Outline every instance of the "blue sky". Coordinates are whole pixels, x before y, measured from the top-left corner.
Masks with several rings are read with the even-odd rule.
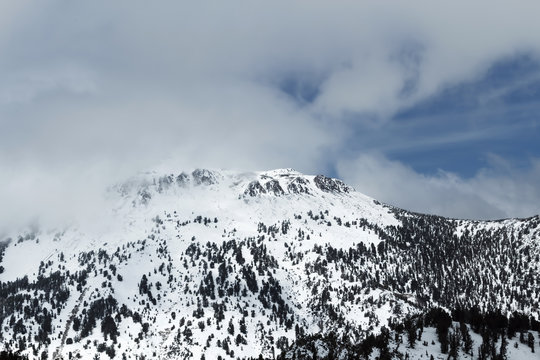
[[[360,191],[378,199],[411,210],[455,217],[482,218],[529,216],[540,213],[540,155],[538,122],[540,111],[540,45],[538,41],[540,4],[530,0],[436,3],[426,0],[406,2],[274,2],[264,5],[239,1],[208,4],[168,0],[155,7],[142,1],[70,3],[61,0],[38,4],[0,3],[0,155],[0,214],[6,223],[17,223],[57,208],[58,213],[72,213],[75,208],[87,207],[107,186],[140,171],[157,168],[173,172],[199,167],[256,170],[291,167],[306,173],[322,173],[342,178]]]
[[[474,176],[477,170],[488,165],[491,154],[503,157],[519,168],[529,167],[531,158],[540,157],[540,61],[526,54],[519,54],[506,59],[496,60],[476,78],[450,85],[423,100],[401,109],[382,125],[375,127],[351,120],[350,133],[341,150],[346,157],[361,151],[380,151],[391,159],[406,163],[419,173],[432,174],[443,168],[467,178]],[[312,104],[320,93],[321,76],[310,74],[291,75],[279,83],[279,89],[301,106]],[[415,86],[410,82],[404,85],[405,90]],[[362,118],[365,114],[349,115]],[[335,172],[331,165],[328,171]]]
[[[477,170],[488,165],[489,154],[494,154],[505,158],[510,161],[517,167],[528,167],[531,159],[540,155],[540,63],[528,56],[524,55],[498,61],[486,69],[485,73],[477,79],[456,84],[402,110],[393,116],[390,125],[380,130],[380,137],[372,147],[381,149],[379,144],[384,141],[384,137],[391,137],[393,143],[381,150],[391,158],[408,164],[417,171],[430,174],[442,169],[454,172],[464,177],[473,177]]]
[[[472,183],[481,188],[483,184],[477,178],[488,172],[491,178],[506,183],[498,188],[494,184],[490,196],[496,196],[496,192],[516,192],[523,182],[524,188],[535,187],[534,181],[540,180],[533,175],[540,153],[540,60],[532,54],[524,52],[490,59],[475,75],[456,82],[450,82],[428,96],[399,109],[382,121],[376,113],[349,113],[342,116],[347,124],[347,133],[330,158],[353,159],[359,154],[377,154],[378,158],[407,168],[418,178],[413,188],[422,187],[422,182],[436,180],[449,176],[459,179],[464,187]],[[514,216],[526,216],[540,211],[534,204],[538,191],[525,191],[519,199],[529,204],[520,204],[517,200],[513,210],[504,211],[490,203],[480,206],[469,206],[471,201],[477,205],[483,202],[474,188],[466,190],[473,195],[473,200],[460,202],[457,209],[448,209],[445,203],[441,204],[437,194],[442,189],[430,189],[427,185],[424,205],[416,206],[419,190],[414,191],[410,199],[402,199],[403,207],[420,211],[438,213],[456,217],[495,218]],[[312,106],[323,91],[325,75],[300,73],[296,76],[290,74],[279,84],[279,88],[302,108]],[[395,205],[397,197],[403,197],[404,190],[397,185],[380,188],[372,184],[379,178],[362,181],[367,174],[363,173],[360,179],[356,179],[360,189],[369,188],[372,195]],[[343,168],[342,161],[327,163],[325,171],[334,176],[352,176]],[[405,97],[410,93],[414,93],[418,78],[417,73],[404,83],[400,93]],[[387,171],[378,175],[385,178],[397,176],[393,171]],[[419,57],[406,52],[402,55],[407,59]],[[458,185],[450,189],[462,196]],[[508,183],[512,183],[512,189],[508,190]],[[428,204],[431,196],[434,204]]]

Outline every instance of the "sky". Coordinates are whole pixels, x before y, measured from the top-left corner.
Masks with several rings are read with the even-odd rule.
[[[305,173],[339,177],[359,191],[387,203],[415,211],[460,218],[489,219],[532,216],[540,213],[540,22],[538,1],[435,2],[431,1],[274,1],[265,3],[250,1],[208,2],[164,1],[150,4],[143,1],[71,1],[0,2],[0,215],[4,226],[16,225],[40,215],[90,211],[105,187],[141,171],[157,168],[178,172],[198,167],[249,170],[292,168]]]

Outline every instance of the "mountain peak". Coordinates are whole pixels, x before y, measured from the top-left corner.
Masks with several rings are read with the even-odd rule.
[[[353,188],[347,185],[341,180],[327,177],[323,175],[305,175],[291,168],[278,169],[256,172],[236,172],[232,171],[198,168],[190,172],[183,171],[178,173],[160,174],[155,172],[144,174],[136,180],[132,179],[115,188],[123,195],[135,194],[143,204],[147,204],[156,193],[165,194],[169,193],[176,194],[184,193],[193,189],[213,191],[223,193],[234,191],[233,197],[248,198],[257,197],[302,195],[309,196],[321,196],[325,194],[343,195],[355,192]]]
[[[462,312],[462,317],[490,309],[521,318],[538,319],[540,286],[534,275],[540,273],[540,218],[494,222],[476,222],[410,213],[384,206],[357,192],[339,180],[320,175],[305,175],[291,169],[244,173],[223,170],[197,169],[168,173],[145,173],[112,189],[113,211],[103,212],[109,226],[97,228],[95,224],[45,231],[38,229],[12,235],[0,243],[0,283],[2,308],[0,312],[0,351],[16,346],[25,355],[41,354],[41,358],[96,358],[124,358],[196,359],[277,357],[310,359],[331,358],[330,351],[343,360],[361,358],[355,349],[372,346],[361,341],[378,334],[397,342],[385,347],[408,352],[411,359],[424,359],[427,352],[438,355],[434,340],[436,319],[424,311],[441,307]],[[400,332],[408,322],[412,335],[419,332],[409,324],[426,324],[426,332],[415,350],[399,345]],[[508,359],[533,359],[524,351],[525,345],[510,346]],[[304,350],[311,351],[317,345],[319,356],[307,356]],[[483,337],[473,334],[476,349]],[[36,344],[25,344],[31,338]]]
[[[303,174],[291,168],[280,168],[278,169],[270,170],[261,172],[262,177],[263,176],[268,176],[272,177],[277,176],[302,176]]]

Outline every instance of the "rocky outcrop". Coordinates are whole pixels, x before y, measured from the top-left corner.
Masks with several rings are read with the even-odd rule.
[[[285,193],[278,180],[272,179],[265,184],[266,191],[276,196],[280,196],[284,194]]]
[[[288,184],[287,188],[290,193],[297,194],[308,194],[310,193],[309,188],[309,180],[306,179],[301,177],[296,177]]]
[[[340,180],[331,178],[321,175],[317,175],[314,179],[315,185],[321,190],[326,192],[339,193],[349,193],[352,189]]]
[[[210,185],[215,184],[217,183],[217,179],[216,175],[212,171],[205,169],[196,169],[196,170],[192,172],[193,179],[195,184],[198,185]]]
[[[189,175],[184,172],[183,172],[176,177],[176,181],[177,185],[181,187],[185,187],[189,185],[191,181],[191,179],[190,175]]]
[[[260,183],[260,182],[256,180],[249,183],[245,191],[244,190],[244,195],[253,197],[266,193],[266,191]]]

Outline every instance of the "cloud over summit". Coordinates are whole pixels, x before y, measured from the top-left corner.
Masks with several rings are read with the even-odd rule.
[[[336,173],[369,194],[343,164],[355,168],[366,165],[366,155],[376,153],[379,164],[395,164],[415,187],[426,176],[413,163],[395,156],[388,148],[432,150],[434,134],[425,128],[454,120],[454,113],[436,119],[424,114],[422,120],[395,117],[453,88],[484,78],[495,62],[525,55],[537,63],[540,47],[537,40],[540,6],[534,1],[495,1],[436,3],[428,1],[398,2],[274,2],[266,4],[239,1],[224,3],[165,2],[153,5],[141,1],[74,3],[57,1],[35,4],[1,4],[0,15],[0,76],[0,166],[3,170],[3,183],[24,184],[27,178],[51,178],[50,185],[34,182],[39,192],[54,191],[59,199],[66,196],[61,186],[53,185],[56,172],[73,178],[90,168],[100,169],[93,187],[166,161],[179,167],[220,167],[242,169],[296,168],[305,172]],[[459,210],[445,210],[446,199],[431,199],[441,205],[415,202],[387,179],[388,173],[373,171],[370,181],[387,185],[377,191],[396,195],[396,203],[421,209],[461,214]],[[534,206],[519,207],[522,195],[505,200],[514,204],[504,211],[481,205],[495,203],[479,193],[477,217],[515,216],[534,211]],[[20,206],[22,214],[29,205],[21,199],[34,196],[30,188],[4,186],[0,193],[3,214],[9,219],[7,208]],[[452,130],[453,146],[473,141],[469,133],[486,118],[473,117]],[[535,116],[528,117],[524,128],[538,132]],[[534,150],[526,155],[534,159],[526,173],[534,177],[534,160],[540,155]],[[413,120],[418,124],[414,132],[426,136],[422,139],[402,129],[412,127]],[[486,163],[472,171],[483,175],[486,169],[499,171]],[[527,101],[529,114],[538,114],[535,100]],[[491,174],[472,178],[479,182],[499,177]],[[35,207],[55,207],[53,199]],[[448,177],[437,177],[439,183],[453,183]],[[518,177],[507,179],[517,185],[524,180]],[[523,89],[523,84],[510,82],[506,85]],[[499,125],[504,128],[513,119],[503,119]],[[502,149],[487,147],[487,152],[498,153]],[[474,104],[474,111],[482,110],[481,104]],[[454,186],[467,186],[467,180]],[[540,75],[534,68],[529,75]]]

